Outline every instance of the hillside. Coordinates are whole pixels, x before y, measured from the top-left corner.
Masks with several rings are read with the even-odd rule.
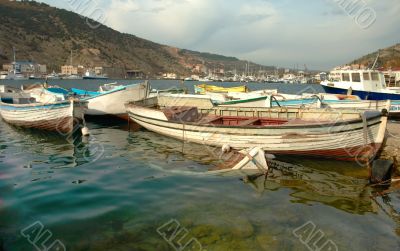
[[[380,53],[379,59],[377,65],[377,67],[391,68],[399,68],[400,66],[400,44],[396,44],[396,45],[383,49],[379,50],[379,55]],[[351,62],[351,64],[363,64],[367,66],[371,66],[375,60],[378,53],[378,51],[376,51]]]
[[[196,52],[159,44],[128,34],[121,33],[106,26],[102,25],[95,29],[90,28],[82,17],[72,12],[52,7],[42,3],[33,2],[11,2],[7,0],[0,0],[0,64],[12,62],[12,46],[17,49],[17,60],[29,60],[48,65],[48,71],[54,70],[59,71],[61,66],[70,62],[70,53],[73,52],[73,65],[81,64],[87,67],[100,66],[118,69],[122,72],[129,70],[139,70],[149,75],[154,75],[167,72],[174,72],[184,75],[190,74],[194,64],[201,64],[210,69],[221,68],[232,70],[236,67],[242,69],[246,63],[235,58],[205,53]]]

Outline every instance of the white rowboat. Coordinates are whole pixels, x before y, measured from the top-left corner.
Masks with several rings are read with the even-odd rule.
[[[305,155],[338,159],[342,160],[366,162],[372,159],[380,149],[384,141],[387,122],[387,112],[325,109],[279,108],[251,108],[229,107],[217,107],[209,109],[203,109],[195,107],[167,107],[156,98],[152,98],[143,101],[127,104],[127,109],[131,119],[148,130],[167,136],[190,142],[221,147],[227,144],[234,149],[245,149],[257,146],[269,153],[276,154],[284,154]],[[385,107],[390,108],[390,100]]]
[[[55,131],[61,134],[69,134],[79,129],[83,119],[84,113],[87,107],[87,102],[72,99],[70,100],[51,103],[37,103],[31,98],[14,98],[12,103],[8,98],[6,102],[0,101],[0,113],[4,121],[15,126],[29,128],[33,128],[51,131]]]
[[[104,92],[100,92],[96,94],[91,94],[87,97],[82,99],[88,101],[88,109],[85,114],[87,115],[94,116],[111,115],[120,117],[125,119],[129,119],[126,112],[125,103],[133,101],[138,101],[147,98],[150,92],[150,86],[147,81],[145,83],[123,86]],[[78,91],[81,96],[85,91],[73,89],[74,92]]]

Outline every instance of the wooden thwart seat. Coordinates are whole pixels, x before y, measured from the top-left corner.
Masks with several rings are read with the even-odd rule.
[[[245,126],[252,125],[261,120],[259,119],[261,118],[257,118],[255,119],[251,119],[242,121],[238,123],[238,126]]]

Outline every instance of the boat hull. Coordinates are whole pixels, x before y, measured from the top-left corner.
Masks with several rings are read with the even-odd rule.
[[[396,94],[382,93],[373,92],[359,91],[353,90],[351,95],[355,95],[360,97],[360,99],[373,101],[392,100],[392,104],[390,110],[390,117],[393,118],[400,118],[400,94]],[[324,85],[321,86],[324,88],[325,92],[335,94],[342,94],[346,95],[348,91],[348,90],[343,89]],[[330,103],[330,105],[334,108],[339,106],[334,104],[335,103]],[[358,107],[357,102],[355,102],[355,107]]]
[[[318,123],[311,125],[253,126],[244,126],[240,127],[227,125],[208,125],[188,123],[183,123],[166,120],[165,116],[162,112],[143,107],[133,106],[129,106],[128,110],[131,119],[148,130],[167,136],[186,141],[196,143],[220,147],[226,145],[228,145],[235,149],[244,149],[256,146],[260,147],[268,153],[283,154],[331,158],[340,160],[351,161],[367,162],[375,156],[383,144],[387,122],[387,117],[381,116],[376,116],[368,119],[365,127],[362,120],[330,124]]]
[[[37,104],[19,105],[3,103],[0,103],[0,113],[4,121],[15,126],[27,128],[32,128],[50,131],[54,131],[63,134],[68,134],[80,129],[79,125],[82,123],[84,112],[86,108],[86,102],[67,101],[66,102],[62,102],[50,104]]]
[[[125,104],[131,101],[138,101],[148,97],[149,93],[149,88],[148,83],[141,83],[143,84],[134,85],[125,87],[125,88],[91,97],[86,99],[88,102],[88,110],[86,111],[86,115],[93,116],[98,116],[111,115],[120,117],[127,118],[127,114]]]
[[[354,95],[358,96],[363,100],[400,100],[400,94],[383,93],[375,92],[360,91],[356,90],[352,90],[352,95]],[[320,85],[324,88],[325,92],[335,94],[341,94],[345,95],[349,92],[347,91],[349,90],[340,88],[323,85]]]
[[[106,77],[97,77],[93,76],[95,77],[83,76],[82,79],[85,80],[107,80],[110,78]]]
[[[245,93],[249,91],[247,87],[247,86],[226,87],[214,86],[212,85],[202,84],[200,85],[195,85],[194,87],[196,95],[197,94],[204,94],[207,92],[228,93],[226,92],[236,92]]]

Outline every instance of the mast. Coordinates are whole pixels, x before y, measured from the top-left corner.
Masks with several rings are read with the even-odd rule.
[[[377,63],[380,55],[380,51],[379,50],[376,58],[371,69],[375,69]]]
[[[72,66],[73,65],[72,62],[73,62],[72,59],[72,51],[71,49],[70,58],[70,65]]]
[[[14,64],[16,62],[16,58],[15,47],[13,47],[13,54]]]
[[[13,71],[15,75],[16,73],[16,55],[15,48],[13,45],[13,60],[14,58],[13,67]]]

